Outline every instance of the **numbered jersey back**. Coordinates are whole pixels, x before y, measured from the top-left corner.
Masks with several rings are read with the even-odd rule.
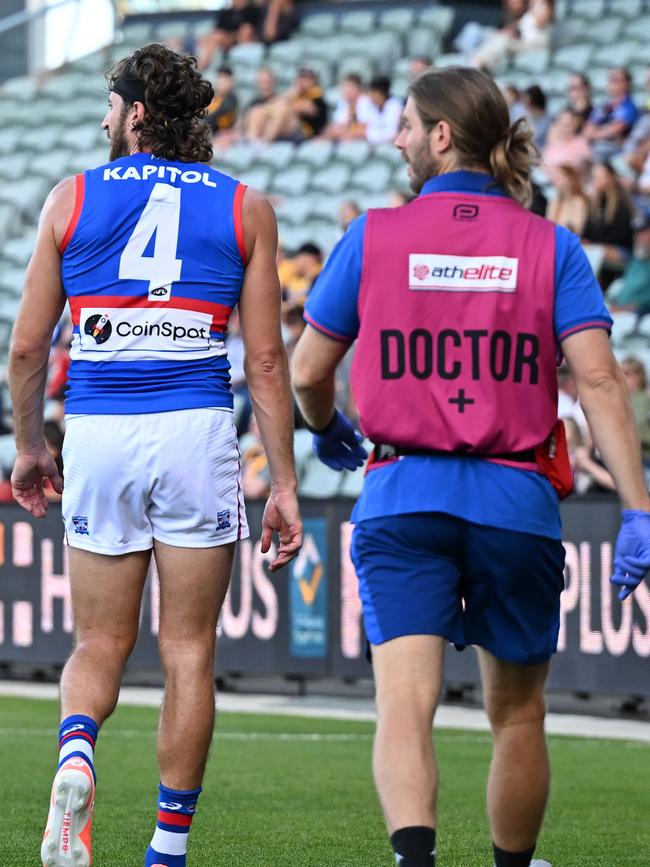
[[[145,154],[135,154],[77,176],[75,212],[62,243],[62,280],[71,308],[73,335],[66,411],[76,413],[140,413],[208,406],[232,407],[225,342],[228,319],[240,296],[245,264],[242,219],[244,185],[202,164],[173,163]]]

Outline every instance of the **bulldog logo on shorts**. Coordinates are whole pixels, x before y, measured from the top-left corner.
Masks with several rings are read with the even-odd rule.
[[[88,521],[87,516],[72,516],[72,522],[75,528],[75,534],[89,535],[88,525]]]
[[[226,529],[231,527],[230,516],[230,509],[226,509],[217,513],[217,529],[219,530]]]

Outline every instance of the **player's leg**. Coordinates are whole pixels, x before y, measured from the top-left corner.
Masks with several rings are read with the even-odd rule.
[[[165,677],[165,690],[158,737],[158,756],[160,767],[160,786],[157,827],[146,855],[145,865],[166,865],[184,867],[189,831],[196,806],[213,731],[215,706],[214,665],[217,620],[230,579],[235,543],[212,548],[194,549],[177,547],[155,542],[155,553],[160,579],[160,651]]]
[[[115,707],[124,666],[137,638],[142,591],[150,557],[149,550],[112,557],[70,547],[69,562],[71,593],[75,622],[74,649],[64,669],[61,680],[61,726],[59,732],[59,766],[54,780],[49,814],[41,851],[43,863],[48,867],[86,867],[91,861],[91,824],[95,785],[94,748],[99,728]]]
[[[373,756],[374,777],[390,835],[403,828],[417,827],[436,828],[437,772],[432,739],[432,726],[441,688],[445,639],[431,635],[407,635],[372,647],[373,667],[376,685],[377,725]]]
[[[402,867],[432,867],[435,863],[435,841],[437,774],[432,737],[432,723],[440,692],[445,639],[463,642],[460,626],[459,572],[454,562],[459,549],[458,522],[449,516],[424,514],[395,516],[356,523],[353,537],[352,554],[359,580],[366,632],[372,645],[377,697],[378,720],[373,762],[376,783],[394,850]]]
[[[522,865],[529,865],[541,827],[550,785],[550,768],[544,730],[544,685],[549,667],[548,663],[526,666],[503,661],[480,649],[479,656],[485,703],[493,734],[494,746],[487,790],[488,813],[494,846],[503,852],[520,855]]]
[[[559,540],[489,527],[467,524],[463,565],[465,593],[464,625],[467,641],[480,647],[479,655],[486,705],[494,736],[494,756],[488,784],[488,807],[497,867],[529,867],[541,824],[548,795],[550,771],[544,733],[544,686],[551,657],[556,648],[559,629],[560,595],[563,588],[564,550]]]

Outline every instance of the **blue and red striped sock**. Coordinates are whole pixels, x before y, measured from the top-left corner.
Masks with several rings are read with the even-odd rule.
[[[155,832],[145,855],[145,867],[186,867],[186,856],[189,833],[201,788],[185,791],[174,790],[166,787],[159,784],[158,815]]]
[[[67,717],[61,724],[59,731],[59,768],[70,758],[82,758],[87,762],[92,771],[96,782],[94,766],[94,751],[99,729],[98,724],[90,717],[78,714]]]

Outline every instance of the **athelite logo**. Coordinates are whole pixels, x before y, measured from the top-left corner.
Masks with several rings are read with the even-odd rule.
[[[517,285],[518,259],[501,256],[477,256],[473,257],[450,255],[411,253],[409,257],[409,288],[413,290],[457,292],[491,292],[514,293]]]
[[[177,811],[183,809],[183,805],[181,803],[173,802],[159,802],[159,808],[169,811]]]
[[[84,730],[85,726],[82,724],[75,724],[65,729],[60,736],[63,737],[75,731]]]

